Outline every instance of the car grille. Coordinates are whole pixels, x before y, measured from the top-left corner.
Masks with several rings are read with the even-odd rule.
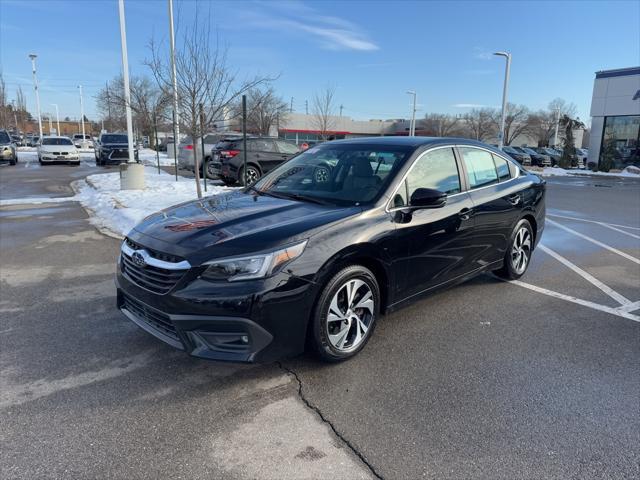
[[[52,152],[53,155],[67,155],[70,153],[68,152]]]
[[[162,313],[152,309],[126,295],[123,295],[123,307],[138,318],[157,330],[166,335],[179,341],[179,337],[176,330],[169,317]]]
[[[141,245],[135,242],[128,238],[125,238],[125,241],[128,246],[135,250],[144,249],[154,258],[168,262],[174,263],[178,263],[184,260],[184,258],[169,254],[157,251]]]
[[[130,257],[122,252],[121,272],[125,275],[134,283],[143,288],[157,294],[166,294],[173,288],[184,275],[188,269],[180,269],[178,270],[162,268],[147,264],[143,266],[136,265]],[[177,257],[150,250],[135,243],[127,239],[126,242],[131,248],[138,249],[144,249],[152,256],[166,262],[176,263]]]
[[[113,159],[128,159],[128,150],[126,149],[116,149],[111,151],[110,158]]]

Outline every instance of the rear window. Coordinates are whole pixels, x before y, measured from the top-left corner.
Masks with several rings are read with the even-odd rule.
[[[468,182],[471,188],[477,188],[483,186],[490,185],[498,182],[498,176],[492,154],[487,151],[474,148],[460,148],[467,171]]]
[[[42,145],[52,145],[69,146],[73,145],[72,141],[70,139],[66,138],[44,138],[42,141]]]

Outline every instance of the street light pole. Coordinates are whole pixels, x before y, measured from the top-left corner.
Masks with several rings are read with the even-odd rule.
[[[173,109],[175,113],[173,131],[174,129],[174,155],[178,155],[175,151],[176,147],[179,143],[179,124],[178,101],[178,96],[177,77],[175,59],[175,44],[174,27],[173,4],[173,0],[168,0],[169,19],[170,27],[170,47],[171,69],[172,75],[173,97]]]
[[[121,40],[122,58],[124,95],[127,127],[128,151],[128,163],[120,166],[121,182],[121,189],[144,189],[144,168],[142,164],[136,164],[135,159],[133,136],[133,127],[131,105],[127,45],[124,0],[119,0],[119,13]]]
[[[504,81],[503,94],[502,105],[501,126],[499,136],[499,149],[502,149],[504,145],[504,135],[506,115],[508,92],[508,88],[510,73],[511,58],[511,54],[507,52],[495,52],[494,55],[498,56],[502,56],[506,58],[505,77]]]
[[[554,148],[557,146],[558,140],[559,118],[560,120],[560,110],[559,106],[556,110],[557,115],[556,116],[556,121],[554,139]]]
[[[43,135],[41,115],[39,93],[36,72],[35,60],[38,56],[35,54],[29,54],[29,58],[31,59],[32,65],[32,70],[36,100],[39,130],[40,140],[42,140]]]
[[[83,103],[82,85],[78,85],[80,97],[81,119],[81,126],[82,140],[81,144],[83,148],[86,148],[85,131],[85,127]]]
[[[59,113],[58,104],[50,104],[55,107],[56,114],[57,130],[57,135],[61,135],[59,119]]]
[[[51,114],[49,114],[48,117],[49,126],[49,130],[48,134],[51,135],[52,125],[52,121]]]
[[[415,136],[415,120],[416,108],[417,94],[416,92],[412,90],[408,90],[406,93],[413,96],[412,116],[411,119],[410,127],[409,136]]]

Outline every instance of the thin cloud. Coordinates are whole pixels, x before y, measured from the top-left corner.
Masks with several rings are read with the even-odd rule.
[[[473,52],[474,59],[475,58],[481,60],[491,60],[493,56],[493,52],[490,51],[485,48],[481,47],[474,47]]]
[[[339,17],[323,15],[318,11],[300,2],[282,3],[259,3],[262,10],[256,9],[245,17],[253,27],[266,28],[281,31],[297,31],[308,35],[318,41],[323,48],[334,50],[376,51],[380,47],[365,34],[358,25]],[[277,16],[271,15],[267,10],[276,11]]]
[[[460,103],[452,105],[455,108],[496,108],[495,106],[483,104],[465,103]]]

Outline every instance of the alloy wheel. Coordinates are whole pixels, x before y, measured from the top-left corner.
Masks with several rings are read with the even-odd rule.
[[[246,184],[249,185],[253,185],[260,177],[260,173],[253,167],[247,167],[246,176]],[[241,179],[241,183],[245,183],[245,179],[244,174]]]
[[[375,306],[373,292],[367,283],[359,279],[349,279],[336,292],[331,301],[327,315],[327,329],[329,341],[334,348],[345,353],[355,350],[365,339],[374,319]]]
[[[529,260],[531,252],[531,232],[525,227],[521,227],[515,235],[511,252],[512,269],[520,276],[526,270]]]

